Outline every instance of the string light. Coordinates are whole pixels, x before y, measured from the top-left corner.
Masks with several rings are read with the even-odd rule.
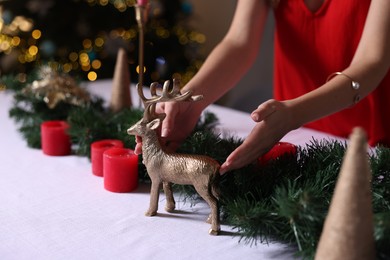
[[[90,81],[95,81],[97,78],[97,73],[93,71],[90,71],[87,76]]]
[[[72,70],[72,63],[65,63],[64,65],[63,63],[62,70],[63,72],[68,73]]]
[[[95,46],[100,48],[101,47],[103,46],[105,42],[103,38],[101,37],[97,37],[94,42]]]
[[[93,69],[97,70],[100,69],[101,65],[101,61],[96,59],[97,60],[92,61],[92,65],[91,63]]]
[[[33,45],[29,47],[28,52],[31,56],[36,56],[38,53],[38,47],[34,45]]]
[[[136,72],[139,74],[140,69],[138,65],[136,68]],[[146,72],[146,68],[144,65],[143,72],[145,73]]]
[[[34,39],[36,39],[36,40],[40,38],[42,34],[40,30],[34,29],[36,30],[33,30],[31,34]]]
[[[11,42],[10,40],[12,46],[17,47],[21,42],[21,41],[20,37],[16,36],[14,36],[13,38],[12,36]]]
[[[73,62],[77,61],[78,59],[78,54],[75,52],[71,52],[69,55],[69,60]]]
[[[57,62],[64,72],[81,71],[86,73],[88,80],[96,80],[99,71],[103,66],[102,58],[106,57],[107,53],[107,49],[106,45],[118,40],[127,44],[127,51],[132,52],[136,51],[136,43],[138,36],[138,30],[135,23],[129,28],[116,28],[108,32],[100,33],[95,38],[87,38],[83,39],[81,44],[82,48],[76,51],[73,50],[61,49],[59,54],[56,50],[55,44],[46,38],[43,30],[34,27],[33,21],[22,16],[15,16],[7,25],[2,18],[2,13],[0,9],[0,53],[9,54],[16,48],[18,53],[17,60],[22,64],[35,62],[39,62],[43,56],[50,57],[54,55],[58,55],[60,61]],[[181,45],[195,46],[198,44],[203,44],[206,40],[205,35],[190,29],[190,31],[181,24],[176,25],[171,28],[167,27],[167,21],[162,19],[151,19],[148,23],[149,33],[154,34],[158,39],[168,39],[175,35]],[[98,5],[103,6],[111,5],[121,12],[134,7],[136,0],[83,0],[88,4],[92,6]],[[179,73],[183,83],[188,81],[196,72],[199,68],[202,61],[198,61],[193,58],[192,65],[187,67],[186,71]],[[166,74],[168,64],[159,66],[156,58],[156,68],[149,68],[151,80],[158,81]],[[158,3],[151,8],[150,13],[153,17],[158,17],[165,12]],[[28,33],[27,37],[22,38],[19,36],[20,32]],[[136,64],[135,58],[130,58],[130,64]],[[136,73],[139,73],[139,66],[136,66]],[[143,69],[145,73],[147,69],[145,65]],[[149,42],[150,46],[154,44]]]

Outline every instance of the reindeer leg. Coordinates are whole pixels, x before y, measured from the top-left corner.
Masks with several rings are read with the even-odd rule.
[[[158,208],[159,190],[160,184],[161,182],[156,180],[152,180],[151,190],[150,195],[150,203],[148,211],[144,214],[147,216],[155,216],[157,213]]]
[[[163,187],[166,197],[167,202],[166,203],[165,210],[168,212],[173,212],[175,208],[175,201],[173,196],[172,187],[172,183],[168,182],[163,182]]]
[[[216,198],[212,195],[209,198],[209,200],[206,200],[210,206],[211,210],[211,229],[209,230],[209,234],[214,235],[218,235],[220,231],[220,219],[219,215],[218,202]]]
[[[219,216],[218,201],[214,195],[210,193],[209,192],[208,188],[203,186],[201,187],[194,186],[199,195],[207,202],[210,207],[211,211],[211,213],[209,217],[207,222],[211,221],[211,229],[209,230],[209,234],[212,235],[218,235],[220,231],[220,223]]]

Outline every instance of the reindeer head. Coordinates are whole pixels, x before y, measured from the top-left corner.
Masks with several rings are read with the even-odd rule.
[[[173,83],[173,87],[171,91],[169,91],[170,82],[165,80],[162,90],[162,94],[160,95],[157,94],[157,88],[159,84],[155,82],[150,85],[151,98],[146,98],[143,92],[142,86],[137,83],[137,91],[140,98],[143,103],[144,107],[144,111],[143,118],[136,123],[127,130],[128,135],[137,135],[142,137],[146,135],[149,131],[154,131],[160,126],[162,121],[166,115],[163,113],[156,113],[156,105],[157,103],[173,101],[195,101],[199,100],[203,98],[201,95],[193,96],[191,91],[188,91],[182,94],[181,95],[180,88],[180,81],[174,78]]]
[[[154,119],[150,122],[144,122],[144,120],[142,119],[128,129],[127,132],[130,135],[134,135],[141,136],[141,137],[145,136],[148,131],[155,130],[159,127],[162,121],[162,119],[161,118],[157,118],[155,119]]]

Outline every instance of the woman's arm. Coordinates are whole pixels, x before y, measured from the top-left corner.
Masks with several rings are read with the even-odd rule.
[[[192,90],[194,95],[203,95],[204,99],[197,102],[166,103],[158,107],[159,112],[166,112],[166,118],[162,121],[161,135],[169,144],[169,148],[173,150],[188,136],[193,129],[203,109],[218,99],[225,93],[232,88],[247,71],[253,63],[257,55],[260,48],[260,42],[267,16],[268,11],[268,7],[265,0],[239,0],[236,9],[231,25],[226,35],[210,54],[201,68],[198,72],[183,89],[183,91]]]
[[[268,12],[268,8],[264,0],[239,0],[237,4],[235,13],[230,27],[227,33],[223,39],[214,49],[210,54],[201,68],[191,81],[184,87],[184,90],[193,90],[195,94],[200,94],[204,95],[204,101],[200,105],[202,110],[208,105],[214,102],[234,86],[247,71],[255,60],[259,50],[262,35]]]

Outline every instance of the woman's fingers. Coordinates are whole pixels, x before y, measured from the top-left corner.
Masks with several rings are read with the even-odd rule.
[[[254,162],[280,140],[289,130],[289,114],[285,105],[281,102],[274,100],[268,100],[262,104],[255,110],[251,114],[252,119],[257,122],[251,132],[242,144],[232,152],[221,166],[220,173],[223,174],[231,170],[237,169]]]
[[[270,140],[264,141],[263,137],[263,131],[266,131],[263,124],[262,126],[259,122],[254,128],[250,134],[241,145],[234,150],[228,157],[225,162],[221,165],[220,174],[223,174],[229,171],[243,167],[249,164],[254,162],[274,144],[274,142]]]
[[[165,138],[169,136],[174,128],[174,126],[176,114],[177,109],[174,109],[172,104],[164,104],[161,108],[164,112],[166,115],[165,119],[162,121],[161,132],[161,137]]]
[[[136,136],[136,145],[134,151],[135,154],[137,155],[142,154],[142,138],[140,136]]]
[[[259,105],[257,109],[256,109],[251,113],[251,117],[255,122],[259,122],[263,120],[273,113],[277,110],[277,106],[278,102],[276,100],[272,99],[269,100]]]

